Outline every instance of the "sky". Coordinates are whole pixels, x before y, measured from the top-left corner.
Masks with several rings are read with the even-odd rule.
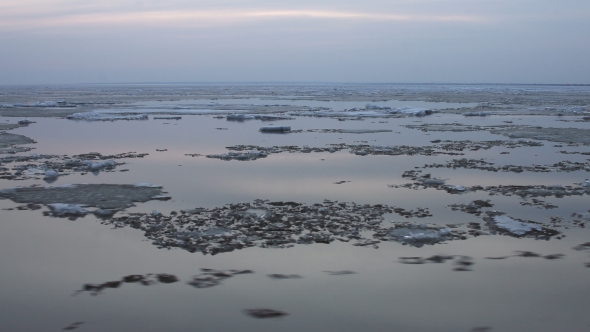
[[[341,0],[301,0],[297,1],[271,0],[158,0],[0,0],[0,85],[31,84],[164,82],[316,82],[379,83],[489,83],[590,84],[590,0],[372,0],[357,1]]]

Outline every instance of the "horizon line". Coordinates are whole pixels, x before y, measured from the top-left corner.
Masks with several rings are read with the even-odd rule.
[[[131,81],[127,82],[88,82],[66,83],[32,83],[6,84],[0,83],[0,86],[24,86],[63,85],[179,85],[183,84],[192,85],[259,85],[263,84],[296,85],[308,84],[319,85],[523,85],[546,86],[590,86],[590,83],[519,83],[481,82],[475,83],[453,82],[363,82],[341,82],[319,81],[172,81],[168,82],[152,81],[136,82]]]

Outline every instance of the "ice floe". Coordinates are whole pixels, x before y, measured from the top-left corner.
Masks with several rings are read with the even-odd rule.
[[[84,209],[85,205],[79,204],[72,204],[56,203],[47,204],[51,211],[51,214],[55,216],[82,216],[87,215],[88,211]]]
[[[530,232],[534,230],[541,231],[542,227],[539,225],[528,223],[520,222],[513,219],[504,215],[499,216],[494,216],[493,221],[496,227],[500,229],[515,235],[523,235]]]
[[[147,114],[135,114],[127,115],[113,114],[93,111],[91,112],[76,113],[71,115],[66,116],[66,118],[72,120],[95,121],[105,121],[128,120],[148,120]]]
[[[429,226],[422,224],[411,224],[402,224],[397,227],[389,229],[384,236],[385,238],[418,247],[422,247],[424,245],[430,245],[439,243],[456,238],[456,236],[450,228],[444,227]]]

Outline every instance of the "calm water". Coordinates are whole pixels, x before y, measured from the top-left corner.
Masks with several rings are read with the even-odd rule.
[[[58,331],[78,321],[80,331],[462,331],[488,327],[493,331],[589,331],[590,291],[588,253],[571,250],[576,245],[590,241],[587,229],[562,229],[566,239],[545,241],[498,236],[484,236],[418,248],[382,241],[377,249],[353,246],[349,243],[301,245],[286,249],[251,248],[210,256],[178,250],[157,249],[138,229],[113,229],[91,215],[75,220],[44,217],[40,211],[1,210],[0,225],[0,283],[0,331]],[[520,165],[551,164],[563,160],[585,162],[588,156],[558,154],[558,150],[587,151],[584,147],[553,148],[556,143],[546,142],[544,147],[504,148],[466,152],[466,156],[357,156],[345,151],[333,153],[283,153],[250,162],[228,161],[184,155],[228,152],[225,147],[240,144],[267,146],[298,145],[321,147],[332,143],[430,146],[432,140],[492,140],[508,138],[484,132],[423,132],[402,127],[407,124],[460,122],[483,125],[498,125],[509,119],[512,123],[585,128],[586,124],[556,122],[550,117],[504,117],[472,118],[438,114],[429,117],[349,121],[321,118],[302,118],[274,123],[300,129],[389,129],[393,132],[366,134],[317,133],[261,134],[257,129],[270,123],[254,120],[241,123],[205,116],[185,116],[180,120],[125,121],[96,123],[37,118],[31,126],[11,131],[35,139],[35,153],[69,155],[91,152],[110,154],[127,152],[150,153],[143,159],[120,159],[128,171],[64,175],[54,184],[79,183],[130,183],[147,182],[160,184],[173,198],[169,201],[150,201],[129,209],[125,212],[174,211],[264,199],[315,204],[327,199],[364,204],[387,204],[408,209],[427,207],[434,216],[413,221],[438,224],[480,222],[481,218],[447,208],[448,204],[467,203],[476,199],[491,199],[497,209],[514,217],[547,223],[550,215],[568,217],[572,212],[584,213],[589,209],[587,196],[543,199],[560,207],[549,210],[520,205],[519,197],[489,196],[483,192],[452,196],[443,191],[391,188],[386,185],[411,182],[401,177],[404,171],[435,162],[441,163],[454,158],[482,158],[495,163]],[[552,173],[509,173],[459,169],[425,169],[448,183],[465,185],[556,184],[571,185],[588,178],[588,172]],[[87,293],[71,295],[87,283],[100,284],[130,274],[165,273],[176,275],[180,282],[147,286],[127,284],[94,297]],[[236,275],[216,287],[197,289],[185,284],[202,269],[251,269],[253,274]],[[472,271],[455,272],[451,263],[414,265],[400,264],[399,257],[427,257],[437,254],[472,256]],[[243,314],[243,309],[270,308],[290,314],[280,318],[256,319]],[[513,255],[515,251],[532,251],[542,255],[565,254],[564,259],[548,260],[538,257],[513,257],[503,260],[489,260],[484,257]],[[0,189],[37,184],[46,185],[41,179],[20,181],[1,180]],[[276,280],[267,274],[300,274],[300,279]],[[15,208],[18,204],[2,199],[0,208]],[[405,220],[396,214],[386,216],[386,222]],[[324,271],[355,271],[346,275],[330,275]],[[337,186],[336,181],[351,181]]]

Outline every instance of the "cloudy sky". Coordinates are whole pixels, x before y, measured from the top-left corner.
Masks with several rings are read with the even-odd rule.
[[[551,83],[590,83],[590,0],[366,0],[362,1],[332,0],[269,1],[209,0],[0,0],[0,84],[96,83],[145,82],[358,82]]]

